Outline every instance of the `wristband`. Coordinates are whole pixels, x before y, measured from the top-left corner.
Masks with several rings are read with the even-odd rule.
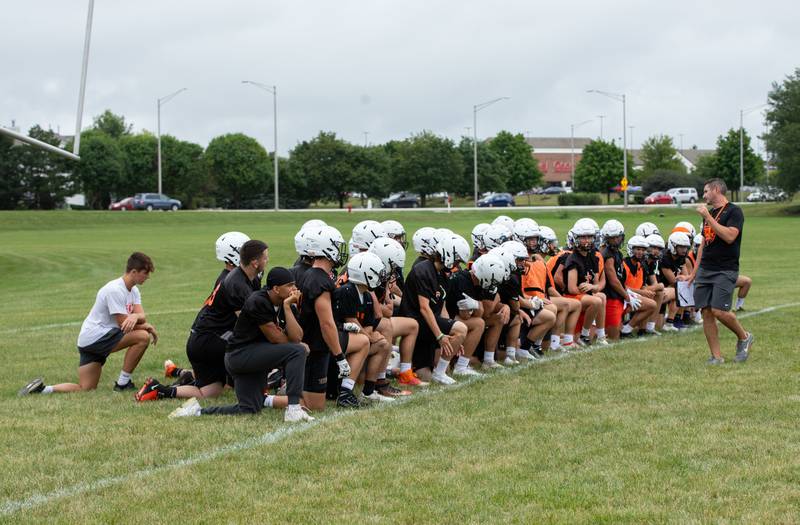
[[[342,352],[341,353],[335,356],[334,356],[337,362],[339,362],[345,360],[345,354],[346,353]]]
[[[436,337],[436,341],[438,342],[442,340],[447,335],[443,332],[441,332],[439,336]]]

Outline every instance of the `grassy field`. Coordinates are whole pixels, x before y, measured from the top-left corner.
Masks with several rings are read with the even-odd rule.
[[[97,392],[16,398],[16,391],[30,378],[42,374],[49,383],[75,379],[77,332],[99,286],[120,274],[128,253],[140,249],[153,257],[157,270],[141,290],[145,309],[161,334],[159,346],[149,349],[133,378],[137,384],[160,371],[165,357],[186,363],[184,347],[190,323],[219,270],[212,247],[219,233],[235,229],[269,242],[271,266],[292,263],[292,236],[302,222],[316,216],[339,228],[346,237],[357,220],[398,218],[410,232],[423,225],[444,226],[466,235],[475,223],[489,220],[498,212],[314,213],[108,213],[102,212],[0,213],[0,331],[4,364],[0,371],[0,522],[123,523],[162,522],[289,523],[358,523],[737,522],[784,523],[800,521],[800,397],[796,333],[800,307],[793,270],[800,259],[799,217],[781,217],[777,207],[746,207],[742,271],[755,279],[743,324],[757,336],[752,356],[746,364],[706,367],[707,348],[701,331],[562,356],[446,389],[431,388],[396,406],[344,413],[329,408],[314,425],[286,428],[278,411],[242,418],[167,420],[177,401],[140,404],[110,389],[122,362],[119,355],[111,356]],[[691,210],[591,214],[599,222],[616,215],[630,232],[642,220],[652,220],[665,231],[679,220],[698,221]],[[562,211],[532,215],[562,235],[580,215]],[[733,357],[733,337],[723,329],[723,353]],[[211,404],[232,402],[228,394]]]

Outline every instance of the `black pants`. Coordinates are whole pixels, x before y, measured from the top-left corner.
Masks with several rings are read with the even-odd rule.
[[[234,415],[239,414],[254,414],[260,412],[263,407],[267,373],[274,368],[281,368],[285,369],[287,395],[289,404],[298,404],[303,390],[306,354],[304,346],[292,343],[278,344],[259,342],[229,351],[225,356],[225,363],[228,373],[234,378],[234,389],[238,403],[234,405],[203,408],[202,414]]]

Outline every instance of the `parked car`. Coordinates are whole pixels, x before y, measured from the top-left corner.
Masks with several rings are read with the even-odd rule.
[[[761,191],[754,191],[747,196],[746,201],[749,202],[759,202],[764,201],[766,196],[765,194],[760,192]]]
[[[564,193],[568,193],[570,192],[568,188],[560,186],[551,186],[545,189],[540,193],[543,195],[558,195]]]
[[[134,209],[151,211],[159,209],[177,211],[182,207],[180,200],[172,199],[165,195],[156,193],[139,193],[134,196],[133,201]]]
[[[389,195],[389,197],[381,200],[381,208],[416,208],[420,206],[420,201],[417,194],[405,192],[400,192]]]
[[[132,197],[127,197],[117,202],[111,203],[108,209],[114,211],[124,211],[131,210],[135,209],[133,204],[134,198]]]
[[[507,207],[516,206],[513,197],[508,193],[494,193],[478,201],[477,206],[480,207]]]
[[[669,189],[666,193],[672,198],[673,203],[695,203],[698,199],[697,189],[690,187],[682,187],[680,188],[673,188]]]
[[[644,199],[644,204],[673,204],[673,198],[665,192],[654,192]]]

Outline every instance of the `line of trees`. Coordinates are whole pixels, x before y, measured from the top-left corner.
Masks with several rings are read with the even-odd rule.
[[[464,136],[459,143],[425,130],[404,140],[369,146],[354,145],[340,138],[334,133],[322,131],[314,138],[299,143],[286,158],[279,157],[280,207],[303,207],[312,202],[331,201],[343,207],[350,194],[357,192],[364,198],[382,198],[392,191],[411,191],[419,194],[424,206],[426,196],[440,191],[471,196],[473,187],[473,142]],[[66,196],[83,192],[88,208],[105,209],[114,199],[157,190],[157,137],[146,130],[136,134],[124,117],[107,110],[93,120],[93,126],[81,135],[81,162],[73,162],[36,148],[16,145],[0,136],[0,209],[52,209],[62,204]],[[206,148],[171,136],[162,136],[162,181],[164,193],[183,202],[185,207],[219,206],[229,208],[269,208],[273,206],[273,157],[254,139],[239,132],[213,138]],[[478,144],[480,191],[517,192],[534,187],[541,182],[542,175],[524,136],[503,131],[490,141]],[[61,137],[37,127],[30,130],[30,135],[58,146]]]

